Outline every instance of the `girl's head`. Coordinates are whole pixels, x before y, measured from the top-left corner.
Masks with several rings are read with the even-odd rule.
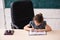
[[[40,14],[36,14],[38,15],[34,16],[33,21],[36,23],[42,23],[43,21],[43,16],[40,12]]]

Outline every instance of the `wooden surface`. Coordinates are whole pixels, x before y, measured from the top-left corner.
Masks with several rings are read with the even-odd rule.
[[[0,40],[60,40],[60,30],[54,30],[50,32],[47,32],[47,35],[42,35],[30,36],[28,32],[24,30],[20,30],[18,29],[14,30],[14,32],[15,30],[14,35],[4,35],[5,30],[0,29]]]

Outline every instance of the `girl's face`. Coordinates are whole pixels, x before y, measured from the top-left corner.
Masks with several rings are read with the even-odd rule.
[[[37,24],[37,26],[41,24],[39,23],[35,20],[33,20],[36,26]]]
[[[37,21],[35,20],[33,20],[36,25],[37,23]]]
[[[38,23],[35,19],[34,17],[33,19],[33,21],[36,25]]]
[[[33,21],[37,27],[39,25],[41,24],[34,18],[33,17]]]

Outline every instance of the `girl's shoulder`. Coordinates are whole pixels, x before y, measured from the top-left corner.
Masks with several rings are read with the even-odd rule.
[[[45,25],[47,24],[46,21],[43,21],[42,24]]]

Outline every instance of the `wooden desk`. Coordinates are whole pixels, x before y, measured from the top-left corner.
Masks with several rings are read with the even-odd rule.
[[[14,34],[15,35],[4,35],[4,31],[6,30],[0,30],[0,40],[60,40],[60,30],[55,30],[47,33],[47,35],[41,35],[33,36],[29,36],[28,32],[23,30],[21,30],[15,29],[17,30],[13,30],[15,31]]]

